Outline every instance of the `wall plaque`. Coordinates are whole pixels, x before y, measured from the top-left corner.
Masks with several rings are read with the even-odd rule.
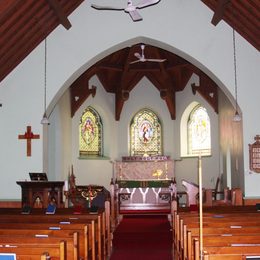
[[[256,142],[252,144],[249,144],[249,154],[250,166],[250,170],[256,172],[256,173],[260,173],[260,135],[256,135],[254,139],[255,139]]]

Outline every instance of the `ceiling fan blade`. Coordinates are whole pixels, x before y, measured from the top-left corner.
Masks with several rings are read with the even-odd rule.
[[[91,4],[91,7],[98,10],[118,10],[119,11],[124,10],[124,8],[120,8],[108,6],[100,6],[95,4]]]
[[[141,57],[140,53],[133,53],[135,54],[133,55],[139,59],[141,59]]]
[[[153,62],[163,62],[167,60],[165,59],[146,59],[146,61]]]
[[[130,11],[128,12],[131,17],[133,21],[139,21],[143,20],[141,16],[138,12],[137,10],[132,10],[134,11]]]
[[[149,6],[157,4],[157,3],[161,1],[159,0],[141,0],[135,7],[139,9]]]
[[[132,64],[140,62],[139,58],[138,60],[133,61],[128,64]]]

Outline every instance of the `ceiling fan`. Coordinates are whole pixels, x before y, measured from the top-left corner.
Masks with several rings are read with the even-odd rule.
[[[142,19],[141,15],[139,13],[136,9],[140,9],[153,5],[157,4],[160,0],[141,0],[139,4],[135,5],[133,4],[131,0],[129,0],[127,1],[127,5],[125,8],[121,8],[109,6],[101,6],[94,4],[90,5],[95,9],[100,10],[112,10],[123,11],[130,14],[131,17],[133,21],[141,21]]]
[[[144,51],[145,47],[146,46],[142,44],[141,47],[141,54],[139,53],[135,53],[134,56],[138,59],[129,63],[131,64],[139,62],[163,62],[167,60],[165,59],[157,59],[145,58]]]

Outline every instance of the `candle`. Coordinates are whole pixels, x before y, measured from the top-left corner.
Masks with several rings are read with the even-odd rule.
[[[110,162],[112,165],[112,179],[114,182],[115,176],[114,177],[115,174],[115,162],[111,160]]]
[[[68,191],[68,180],[65,180],[64,185],[64,191]]]

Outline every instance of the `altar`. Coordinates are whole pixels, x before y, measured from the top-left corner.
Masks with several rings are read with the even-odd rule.
[[[128,157],[122,157],[122,161],[116,161],[115,166],[115,174],[114,178],[117,186],[117,196],[119,212],[120,213],[133,210],[165,211],[166,212],[170,211],[170,207],[172,192],[170,188],[174,178],[174,163],[169,156],[130,156]]]
[[[169,179],[174,178],[174,164],[173,160],[171,160],[169,156],[130,156],[126,157],[122,157],[122,161],[115,161],[115,170],[116,176],[113,176],[118,180],[141,180],[164,179]]]

